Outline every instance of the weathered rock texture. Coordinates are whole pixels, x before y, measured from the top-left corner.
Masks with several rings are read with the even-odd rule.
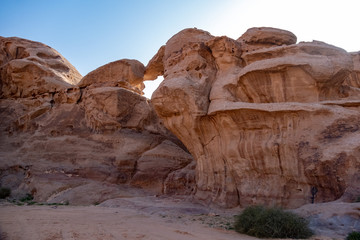
[[[125,88],[141,94],[145,86],[143,83],[143,79],[145,68],[143,64],[136,60],[123,59],[113,62],[109,63],[91,72],[84,77],[78,85],[80,87],[85,87],[91,85],[93,87],[108,86],[115,86]]]
[[[68,61],[55,50],[45,45],[40,43],[18,38],[6,38],[0,37],[0,64],[1,68],[0,97],[5,98],[31,97],[38,95],[44,95],[71,87],[71,85],[76,84],[80,81],[82,76],[79,73]]]
[[[256,204],[276,204],[288,207],[296,207],[310,202],[310,189],[315,186],[318,190],[315,199],[317,203],[341,198],[349,200],[359,193],[360,179],[360,66],[359,53],[348,53],[342,49],[317,41],[296,43],[296,36],[288,31],[270,28],[252,28],[237,40],[226,37],[215,37],[204,31],[196,29],[186,29],[173,36],[159,51],[149,63],[143,79],[154,79],[160,75],[164,75],[164,80],[152,96],[152,102],[156,111],[165,124],[186,146],[196,160],[196,177],[197,187],[195,196],[201,200],[228,206]]]
[[[311,188],[317,187],[315,202],[324,202],[338,199],[353,200],[360,192],[360,54],[348,52],[319,41],[296,43],[296,36],[288,31],[270,28],[252,28],[237,40],[226,37],[215,37],[204,31],[196,29],[186,29],[173,36],[155,55],[146,68],[139,61],[124,59],[107,64],[82,77],[64,57],[46,45],[18,38],[0,38],[0,185],[12,188],[15,198],[31,192],[37,201],[57,202],[68,201],[73,204],[85,204],[98,203],[110,198],[146,193],[128,186],[138,186],[153,193],[192,194],[199,200],[229,207],[254,204],[281,205],[285,207],[296,207],[310,202]],[[165,79],[154,93],[151,101],[141,96],[144,87],[143,80],[151,80],[162,74]]]
[[[33,194],[36,201],[58,202],[68,201],[72,204],[89,204],[98,203],[110,198],[123,196],[143,194],[140,190],[130,189],[126,186],[137,186],[155,193],[169,192],[177,183],[172,182],[182,180],[182,185],[177,185],[178,193],[191,193],[194,188],[194,169],[188,167],[185,176],[182,169],[192,162],[192,157],[178,139],[165,128],[155,113],[149,100],[139,94],[143,88],[142,80],[145,68],[141,63],[135,60],[120,60],[98,68],[83,78],[67,60],[54,50],[44,44],[17,38],[0,38],[0,69],[1,73],[0,120],[0,186],[12,188],[14,197],[20,197],[27,193]]]

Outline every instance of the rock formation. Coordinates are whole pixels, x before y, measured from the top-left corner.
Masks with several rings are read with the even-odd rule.
[[[131,90],[137,93],[142,94],[142,90],[144,89],[143,79],[145,68],[143,64],[136,60],[123,59],[113,62],[109,63],[91,72],[84,77],[78,85],[80,87],[84,87],[92,85],[92,87],[109,86],[115,86],[120,87]]]
[[[200,201],[229,207],[260,204],[296,207],[310,202],[311,191],[316,189],[315,202],[325,202],[337,199],[352,200],[360,191],[360,53],[349,53],[341,49],[319,41],[296,43],[296,36],[288,31],[271,28],[252,28],[236,40],[224,36],[216,37],[199,29],[186,29],[173,36],[158,52],[145,68],[143,64],[135,60],[124,59],[107,64],[82,77],[66,59],[53,49],[43,44],[17,38],[0,38],[0,184],[13,190],[14,197],[32,193],[37,201],[59,202],[68,200],[72,204],[86,204],[97,203],[113,197],[144,194],[133,187],[139,187],[153,193],[184,194],[193,195]],[[142,96],[143,81],[156,79],[161,74],[165,78],[153,95],[151,101]]]
[[[152,96],[152,102],[157,113],[164,122],[165,126],[181,140],[196,160],[196,198],[203,201],[231,207],[239,205],[243,206],[254,204],[281,205],[287,207],[296,207],[310,202],[312,187],[317,189],[315,202],[323,202],[342,198],[348,201],[360,192],[360,84],[360,64],[359,53],[349,53],[337,47],[318,41],[296,43],[296,36],[290,32],[271,28],[251,28],[236,41],[227,37],[215,37],[204,31],[196,29],[186,29],[173,36],[155,55],[146,68],[144,79],[154,79],[160,75],[164,75],[164,80]]]
[[[18,38],[6,38],[0,37],[0,63],[1,69],[0,98],[23,98],[32,97],[38,95],[45,95],[51,92],[59,91],[70,87],[78,83],[82,77],[76,69],[62,56],[55,50],[45,45],[40,43]]]
[[[149,100],[140,95],[143,88],[143,77],[145,68],[139,61],[123,59],[98,68],[83,78],[66,59],[53,49],[40,43],[17,38],[0,38],[0,114],[0,186],[11,188],[14,197],[20,198],[27,193],[33,194],[36,201],[59,202],[68,201],[72,204],[88,204],[99,203],[109,198],[132,195],[142,194],[140,190],[129,189],[129,186],[137,186],[157,194],[169,191],[176,185],[179,193],[192,193],[194,184],[194,169],[186,166],[193,163],[193,159],[179,140],[166,129],[158,118]],[[190,169],[183,176],[183,168]],[[181,181],[182,185],[176,183],[172,181]]]

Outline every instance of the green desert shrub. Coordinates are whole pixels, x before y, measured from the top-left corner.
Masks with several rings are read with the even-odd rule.
[[[261,206],[252,206],[245,209],[240,215],[236,216],[235,224],[234,227],[237,232],[261,238],[308,238],[313,235],[312,231],[308,227],[308,222],[304,219],[297,215],[293,213],[285,211],[279,208],[268,208]]]
[[[347,240],[360,240],[360,232],[356,232],[354,231],[350,233],[349,233],[346,239]]]
[[[22,202],[29,202],[33,200],[34,198],[32,194],[27,193],[27,194],[19,200]]]
[[[11,190],[10,188],[2,187],[0,189],[0,199],[4,199],[10,196],[11,194]]]

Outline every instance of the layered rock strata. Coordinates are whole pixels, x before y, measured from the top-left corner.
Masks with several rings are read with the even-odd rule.
[[[163,74],[164,80],[152,96],[152,102],[157,113],[164,123],[185,145],[196,160],[196,198],[209,203],[214,203],[229,207],[256,204],[279,205],[287,207],[296,207],[310,202],[311,190],[316,188],[315,202],[324,202],[341,198],[350,200],[360,193],[360,123],[359,54],[347,52],[334,46],[318,41],[296,43],[296,36],[290,32],[271,28],[252,28],[237,40],[226,37],[215,37],[204,31],[196,29],[186,29],[173,36],[158,52],[149,63],[146,69],[144,79],[153,79]]]
[[[149,100],[140,95],[144,87],[143,78],[145,67],[139,61],[124,59],[105,65],[82,77],[66,59],[53,49],[43,44],[17,38],[0,38],[0,69],[1,73],[0,102],[0,186],[11,188],[13,197],[20,198],[27,193],[35,196],[35,201],[62,202],[68,201],[72,204],[90,204],[99,203],[110,198],[145,194],[140,190],[132,189],[128,186],[136,186],[156,194],[160,194],[169,191],[176,185],[175,181],[183,179],[182,185],[177,185],[179,193],[192,193],[194,184],[194,169],[187,171],[192,177],[184,179],[182,169],[191,163],[193,159],[179,140],[166,129],[158,118]]]
[[[37,201],[59,202],[68,201],[73,204],[92,204],[114,197],[144,194],[128,186],[137,186],[154,193],[193,194],[197,200],[229,207],[260,204],[296,207],[311,202],[312,190],[316,189],[315,202],[324,202],[337,199],[352,200],[360,194],[360,111],[360,53],[351,53],[319,41],[296,43],[296,36],[288,31],[271,28],[252,28],[236,40],[224,36],[216,37],[199,29],[186,29],[173,36],[158,52],[146,67],[136,60],[124,59],[101,66],[83,78],[66,59],[53,49],[43,44],[19,38],[0,38],[0,184],[13,190],[14,197],[32,193]],[[151,101],[141,96],[144,87],[143,80],[154,80],[161,74],[165,79],[154,93]]]

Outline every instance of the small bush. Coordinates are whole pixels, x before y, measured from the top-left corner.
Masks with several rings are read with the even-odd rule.
[[[346,239],[347,240],[360,240],[360,232],[356,232],[354,231],[350,233],[349,233]]]
[[[35,201],[31,201],[27,202],[27,205],[36,205],[38,203]]]
[[[245,209],[240,215],[236,217],[234,228],[238,232],[257,237],[262,238],[308,238],[313,235],[312,231],[308,228],[308,224],[306,220],[293,213],[284,211],[278,208],[266,208],[262,206],[253,206]]]
[[[31,194],[27,193],[24,197],[19,200],[22,202],[29,202],[33,200],[34,198]]]
[[[11,190],[10,188],[2,187],[0,189],[0,199],[4,199],[10,196],[11,194]]]
[[[360,196],[358,196],[355,200],[355,202],[360,202]]]

